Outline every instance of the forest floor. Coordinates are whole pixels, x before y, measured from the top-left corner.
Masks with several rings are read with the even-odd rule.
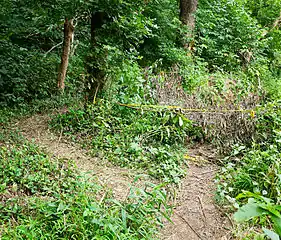
[[[164,227],[161,231],[160,238],[164,240],[195,240],[199,239],[210,240],[226,240],[231,239],[231,219],[226,216],[215,203],[214,197],[215,187],[214,178],[219,168],[212,161],[216,157],[214,151],[206,146],[200,145],[188,150],[188,154],[190,157],[190,163],[187,172],[187,176],[181,183],[176,195],[174,214],[172,217],[173,223],[166,222]],[[83,149],[78,145],[66,139],[61,135],[59,136],[51,132],[48,127],[48,122],[50,118],[48,115],[34,115],[34,116],[18,121],[15,125],[28,140],[34,141],[46,151],[50,155],[59,158],[73,160],[81,172],[95,176],[100,185],[111,189],[114,197],[119,200],[124,200],[127,196],[129,192],[131,184],[139,172],[132,170],[115,166],[111,164],[92,157]],[[151,182],[155,181],[148,177],[143,177],[135,184],[138,188],[144,186],[147,181]]]

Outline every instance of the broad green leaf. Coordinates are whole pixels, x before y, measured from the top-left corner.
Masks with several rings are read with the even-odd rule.
[[[272,214],[271,218],[274,224],[274,229],[279,235],[280,237],[281,235],[281,218],[279,217],[277,217],[273,215]]]
[[[121,210],[122,220],[124,228],[125,229],[127,229],[127,214],[125,209],[123,207]]]
[[[274,216],[278,219],[281,219],[281,215],[279,211],[276,209],[274,205],[270,205],[260,204],[260,207],[265,210],[269,212],[270,215]]]
[[[234,217],[235,221],[240,222],[246,221],[251,219],[252,218],[257,217],[262,215],[265,211],[263,211],[255,201],[254,199],[250,198],[248,201],[248,203],[240,208],[238,210],[234,215]]]

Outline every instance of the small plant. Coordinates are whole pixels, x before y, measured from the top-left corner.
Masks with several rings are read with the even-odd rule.
[[[254,194],[249,192],[245,192],[238,195],[236,199],[248,198],[248,202],[244,205],[235,213],[234,218],[237,222],[241,222],[248,221],[252,219],[262,225],[267,225],[273,228],[274,231],[268,229],[264,227],[262,228],[265,235],[273,240],[279,240],[281,235],[281,206],[274,204],[272,200],[261,196],[257,194]],[[259,218],[259,221],[255,220],[255,219]]]

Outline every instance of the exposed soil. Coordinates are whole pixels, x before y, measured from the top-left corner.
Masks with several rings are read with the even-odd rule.
[[[172,217],[173,223],[166,222],[165,226],[161,232],[161,239],[166,240],[195,240],[199,239],[218,240],[224,240],[231,239],[231,222],[220,210],[214,203],[214,194],[215,190],[214,177],[217,171],[217,166],[210,161],[215,157],[215,153],[210,149],[208,149],[204,146],[197,146],[188,152],[188,159],[190,163],[187,176],[182,182],[179,190],[177,194],[176,202],[175,213]],[[32,140],[45,149],[50,154],[56,157],[61,158],[74,160],[78,167],[81,171],[96,176],[101,185],[111,188],[115,198],[119,200],[125,199],[130,188],[131,183],[134,179],[137,173],[132,170],[114,166],[107,162],[101,161],[100,159],[89,156],[86,151],[79,146],[66,140],[63,136],[58,136],[52,133],[48,128],[49,115],[36,115],[34,116],[17,122],[16,125],[28,140]],[[143,178],[137,183],[138,187],[143,187],[146,181],[152,182],[150,178]]]
[[[209,240],[226,240],[231,239],[231,222],[215,204],[214,201],[214,190],[215,192],[214,178],[217,168],[215,165],[208,164],[204,166],[198,166],[191,164],[188,171],[188,176],[182,181],[180,190],[178,193],[176,204],[172,218],[173,223],[167,223],[162,232],[162,240],[196,240],[200,239]]]
[[[17,126],[21,131],[24,137],[31,141],[35,141],[40,146],[48,153],[52,156],[63,159],[73,160],[81,172],[94,176],[95,176],[100,185],[112,190],[114,197],[119,200],[124,200],[127,196],[135,177],[138,173],[132,170],[115,166],[109,163],[90,156],[85,149],[82,149],[79,145],[69,141],[62,136],[58,136],[50,131],[48,127],[48,122],[51,118],[47,115],[36,115],[16,123]],[[147,177],[143,176],[134,186],[140,187],[145,185],[146,180],[152,181]]]

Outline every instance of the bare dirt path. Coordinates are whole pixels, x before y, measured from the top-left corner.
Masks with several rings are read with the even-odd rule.
[[[51,132],[48,127],[48,122],[51,118],[47,115],[34,115],[34,116],[27,118],[16,123],[16,125],[20,130],[24,137],[31,141],[35,141],[40,146],[48,153],[53,156],[62,159],[73,160],[77,166],[82,172],[90,175],[96,177],[96,178],[100,185],[112,190],[114,197],[119,200],[124,200],[127,196],[135,177],[138,173],[132,170],[118,167],[106,162],[100,160],[100,159],[89,156],[86,150],[83,149],[77,144],[70,142],[66,139]],[[133,186],[139,187],[144,186],[146,181],[152,182],[148,177],[143,177]]]
[[[180,189],[177,195],[176,204],[172,218],[173,223],[167,223],[162,232],[162,239],[167,240],[227,240],[231,239],[231,220],[216,206],[214,198],[215,188],[214,178],[217,172],[218,168],[216,165],[211,163],[215,154],[204,146],[199,146],[189,150],[188,154],[190,157],[190,163],[187,177],[181,181]]]
[[[231,239],[230,231],[231,225],[230,221],[219,209],[214,202],[214,194],[215,190],[214,177],[217,171],[217,166],[209,161],[215,156],[212,150],[208,149],[204,146],[196,147],[188,151],[190,165],[189,165],[187,177],[182,182],[179,190],[177,194],[175,212],[172,217],[173,223],[166,222],[160,234],[161,240],[195,240],[199,239],[210,240],[226,240]],[[85,150],[78,145],[70,142],[62,137],[52,133],[48,127],[48,122],[50,118],[48,115],[37,115],[18,121],[16,125],[27,139],[35,142],[46,150],[50,154],[56,157],[61,158],[74,160],[77,166],[81,171],[95,176],[101,185],[112,189],[114,197],[119,200],[124,200],[137,173],[132,170],[116,167],[97,158],[90,157]],[[137,184],[138,188],[144,186],[146,181],[153,181],[148,178],[143,178]]]

